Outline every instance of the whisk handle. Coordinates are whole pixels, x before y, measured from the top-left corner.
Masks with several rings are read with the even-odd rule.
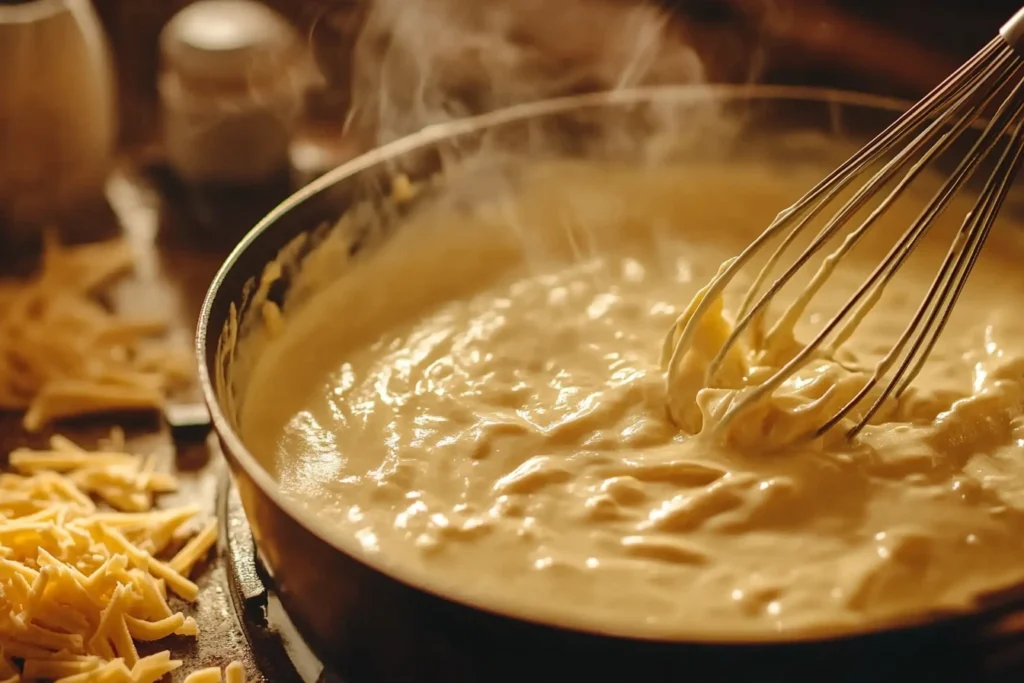
[[[1004,40],[1014,49],[1020,53],[1024,53],[1024,7],[1022,7],[1002,26],[999,33]]]

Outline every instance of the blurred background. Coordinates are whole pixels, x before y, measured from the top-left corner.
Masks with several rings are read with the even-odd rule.
[[[1012,0],[946,0],[941,3],[923,0],[660,0],[678,19],[681,29],[702,55],[712,80],[813,83],[906,97],[917,97],[984,43],[1021,4]],[[95,0],[96,9],[109,35],[117,60],[123,120],[121,140],[131,145],[155,135],[156,109],[157,38],[164,24],[185,4],[184,0]],[[351,51],[365,6],[357,0],[267,0],[269,4],[286,17],[309,39],[327,78],[327,89],[314,98],[311,114],[327,121],[343,118],[348,102]],[[630,0],[551,0],[553,4],[577,5],[580,12],[594,12],[596,6],[628,5]],[[615,32],[613,21],[604,30]]]
[[[361,150],[443,117],[465,115],[516,101],[645,82],[756,82],[830,86],[910,99],[919,97],[989,40],[1020,4],[1006,0],[932,2],[919,0],[648,0],[659,10],[656,40],[642,32],[651,27],[635,23],[637,0],[262,0],[292,34],[290,39],[266,16],[183,15],[188,0],[0,0],[0,243],[38,238],[37,223],[48,222],[89,227],[105,221],[83,218],[83,203],[92,198],[102,214],[110,197],[109,169],[118,167],[135,188],[160,204],[161,222],[211,230],[228,245],[293,189]],[[288,71],[282,66],[288,40],[295,43],[312,69]],[[224,46],[243,35],[259,44],[237,52],[234,64]],[[96,62],[98,35],[109,43],[110,64]],[[537,82],[509,82],[512,62],[530,67],[518,74]],[[659,44],[651,54],[630,55],[651,40]],[[503,27],[493,26],[493,7],[503,8]],[[445,91],[428,110],[432,91]],[[51,21],[62,10],[71,18]],[[287,154],[287,169],[275,166]]]

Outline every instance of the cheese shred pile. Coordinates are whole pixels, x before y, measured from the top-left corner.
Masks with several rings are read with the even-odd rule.
[[[189,578],[194,566],[216,545],[216,525],[211,521],[185,541],[201,510],[193,507],[155,509],[153,496],[176,489],[176,477],[156,471],[154,459],[125,453],[124,433],[117,429],[96,451],[87,451],[64,437],[52,437],[49,450],[18,449],[9,454],[12,472],[0,474],[0,683],[54,679],[63,683],[152,683],[183,665],[166,650],[141,657],[136,644],[176,636],[199,637],[196,620],[172,608],[168,597],[173,594],[187,602],[196,601],[200,588]],[[202,669],[185,678],[191,683],[222,680],[220,669]],[[229,683],[243,681],[241,665],[233,662],[224,673]]]
[[[152,342],[166,331],[165,319],[125,319],[102,305],[97,296],[102,287],[132,270],[134,259],[130,246],[122,240],[67,247],[48,237],[44,249],[41,269],[29,280],[0,280],[0,410],[24,410],[23,427],[33,432],[56,420],[90,414],[160,408],[169,392],[193,382],[193,362],[190,354]]]

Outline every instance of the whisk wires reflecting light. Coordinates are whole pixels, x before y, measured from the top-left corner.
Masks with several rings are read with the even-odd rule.
[[[693,340],[701,319],[738,273],[773,240],[782,238],[754,279],[739,308],[733,330],[706,370],[705,384],[712,387],[717,372],[742,335],[751,333],[768,342],[790,329],[844,258],[929,164],[946,151],[987,112],[997,107],[977,140],[914,221],[878,265],[813,339],[771,376],[738,397],[718,423],[719,429],[778,388],[827,343],[832,350],[848,339],[943,211],[973,176],[983,161],[995,159],[994,166],[954,239],[922,302],[898,339],[877,364],[863,388],[813,433],[818,437],[837,425],[873,395],[874,399],[846,435],[856,437],[891,395],[898,398],[918,375],[948,321],[1020,166],[1024,149],[1024,13],[1023,7],[982,50],[774,220],[772,224],[714,278],[676,340],[668,368],[677,367]],[[810,281],[766,334],[762,329],[767,308],[785,285],[849,223],[851,219],[894,180],[895,184],[874,208],[822,262]],[[763,290],[767,281],[794,242],[840,193],[862,175],[868,178],[825,223],[805,249]],[[889,159],[870,175],[868,169],[890,155]]]

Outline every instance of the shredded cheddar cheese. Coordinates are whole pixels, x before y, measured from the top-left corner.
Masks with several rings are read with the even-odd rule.
[[[193,381],[193,361],[185,349],[170,349],[153,341],[165,332],[165,320],[127,320],[105,308],[95,297],[99,288],[131,270],[134,258],[128,244],[121,240],[71,247],[61,246],[55,239],[47,238],[41,270],[28,281],[0,281],[0,409],[25,411],[22,424],[31,432],[62,418],[114,411],[157,409],[168,393]]]
[[[17,449],[9,455],[12,472],[0,474],[0,683],[51,679],[65,683],[154,683],[183,665],[166,650],[142,658],[135,643],[157,641],[173,636],[199,637],[199,627],[193,618],[170,607],[168,590],[187,601],[195,601],[200,589],[188,576],[217,541],[216,525],[208,522],[175,553],[171,553],[200,514],[198,508],[157,509],[153,497],[176,488],[176,477],[156,471],[155,460],[126,453],[123,433],[117,430],[99,450],[89,452],[63,437],[53,437],[47,450]],[[203,669],[188,676],[187,681],[221,681],[221,669]],[[227,666],[226,677],[232,683],[245,680],[240,663]]]
[[[189,674],[185,679],[185,683],[219,683],[223,680],[227,683],[244,683],[244,670],[241,662],[233,661],[222,672],[220,668],[216,667],[210,667],[197,670]]]
[[[244,683],[244,671],[241,662],[235,661],[229,664],[225,669],[225,677],[226,683]]]
[[[220,668],[216,667],[210,667],[198,670],[189,674],[185,679],[185,683],[220,683],[222,679],[222,673]]]

